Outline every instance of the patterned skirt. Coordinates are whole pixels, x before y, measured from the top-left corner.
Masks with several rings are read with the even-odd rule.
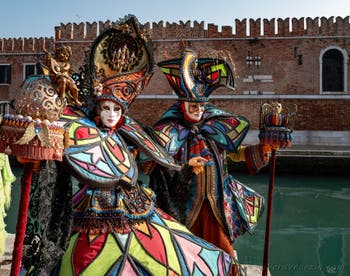
[[[55,269],[54,275],[66,276],[75,275],[95,276],[104,275],[155,275],[159,276],[166,275],[229,275],[233,264],[232,258],[222,250],[192,234],[187,228],[157,208],[150,220],[133,225],[128,233],[104,233],[93,235],[77,232],[71,236],[69,245],[59,264]]]

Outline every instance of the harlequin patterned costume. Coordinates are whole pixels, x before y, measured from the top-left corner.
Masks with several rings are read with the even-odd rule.
[[[154,179],[159,181],[152,184],[157,193],[163,193],[158,198],[160,206],[177,218],[198,235],[213,242],[211,238],[202,233],[205,227],[194,227],[204,212],[205,218],[213,217],[214,222],[209,231],[211,236],[218,232],[218,227],[223,228],[230,243],[234,241],[237,237],[247,231],[251,233],[254,229],[257,221],[263,210],[263,198],[252,190],[236,180],[228,173],[226,165],[226,156],[228,152],[233,158],[239,161],[245,161],[251,171],[256,171],[267,164],[260,145],[244,146],[240,145],[248,132],[249,122],[246,118],[228,113],[210,104],[206,104],[204,112],[200,121],[196,123],[191,122],[185,117],[182,105],[183,101],[194,102],[207,102],[210,94],[217,88],[221,86],[233,87],[233,75],[230,68],[226,62],[222,60],[203,58],[197,58],[196,53],[189,49],[185,49],[182,58],[165,61],[158,64],[175,92],[179,97],[179,101],[169,108],[154,126],[154,136],[177,161],[184,166],[181,173],[158,170],[153,173]],[[206,161],[203,172],[197,175],[188,166],[189,159],[198,156],[204,157]],[[225,245],[227,251],[233,254],[232,246],[228,244],[229,248]],[[164,184],[169,184],[164,188]]]
[[[54,271],[54,275],[184,275],[227,275],[231,269],[232,260],[230,256],[213,245],[195,236],[184,226],[156,207],[154,202],[155,196],[152,190],[138,181],[138,170],[134,157],[135,148],[159,164],[173,170],[179,168],[165,150],[154,142],[137,122],[124,114],[121,122],[115,129],[104,128],[93,120],[91,115],[83,109],[68,107],[60,118],[67,130],[67,140],[68,146],[64,153],[64,161],[73,175],[83,184],[82,189],[73,197],[73,231],[68,248]],[[107,30],[96,39],[91,51],[90,74],[102,84],[102,89],[96,93],[96,98],[118,102],[125,110],[148,81],[152,73],[151,58],[144,40],[140,38],[134,16],[126,22]],[[118,49],[127,49],[130,57],[137,57],[137,61],[129,60],[130,64],[121,69],[108,58],[109,54],[117,58]]]

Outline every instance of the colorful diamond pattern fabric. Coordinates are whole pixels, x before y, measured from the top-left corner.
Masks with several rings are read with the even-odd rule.
[[[228,275],[231,268],[231,260],[227,254],[205,241],[195,236],[182,225],[167,215],[158,210],[154,214],[150,222],[141,223],[139,227],[136,224],[134,229],[127,234],[109,233],[103,233],[99,235],[91,237],[87,234],[77,233],[72,237],[69,247],[62,260],[59,275],[63,275],[67,276],[74,275],[94,276],[103,275],[157,275],[161,276],[176,275]]]

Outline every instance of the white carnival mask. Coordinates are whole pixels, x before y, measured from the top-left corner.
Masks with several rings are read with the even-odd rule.
[[[116,126],[120,119],[122,115],[122,110],[121,106],[113,101],[105,100],[107,101],[101,101],[100,104],[100,118],[103,125],[109,128],[112,128]]]

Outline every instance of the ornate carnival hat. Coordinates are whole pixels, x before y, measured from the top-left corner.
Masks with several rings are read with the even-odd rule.
[[[182,58],[163,61],[157,64],[166,76],[172,88],[177,95],[179,100],[187,101],[204,102],[208,101],[210,94],[216,89],[223,86],[233,89],[234,85],[234,79],[232,70],[228,63],[221,59],[209,58],[198,58],[196,52],[190,49],[185,49],[182,54]]]
[[[92,46],[89,59],[90,83],[93,87],[94,91],[94,97],[97,101],[104,100],[111,100],[120,103],[125,111],[134,100],[136,96],[140,94],[149,81],[153,73],[153,58],[150,43],[144,33],[139,30],[139,24],[134,16],[130,16],[119,23],[113,23],[112,27],[103,32],[94,42]]]

